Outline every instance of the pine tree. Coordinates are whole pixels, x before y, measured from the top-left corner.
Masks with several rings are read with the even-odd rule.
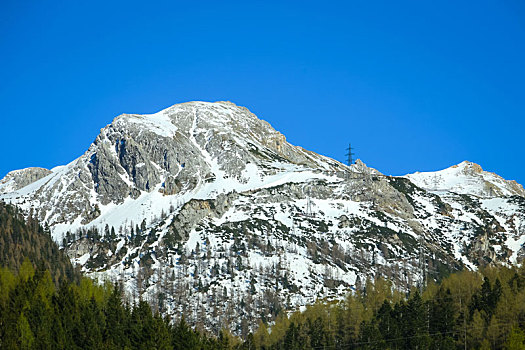
[[[111,347],[119,345],[125,346],[129,346],[128,338],[125,335],[125,326],[128,322],[128,315],[122,304],[121,286],[115,284],[110,294],[104,311],[105,313],[106,325],[104,334],[104,338],[107,344]]]
[[[20,349],[33,349],[33,344],[35,340],[34,336],[28,321],[23,313],[21,313],[16,324],[17,332],[18,336],[17,343]]]
[[[172,332],[172,345],[174,350],[189,350],[198,349],[200,344],[199,339],[199,334],[193,331],[187,324],[183,316],[178,323],[173,327]]]

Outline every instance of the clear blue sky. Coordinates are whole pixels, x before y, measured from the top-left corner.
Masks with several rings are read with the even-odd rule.
[[[0,150],[0,178],[10,170],[32,166],[52,167],[68,163],[84,152],[102,128],[120,113],[152,113],[176,103],[194,100],[229,100],[247,107],[287,136],[292,143],[344,162],[347,143],[352,142],[360,159],[384,173],[397,175],[417,171],[438,170],[465,160],[477,162],[487,169],[525,184],[525,6],[523,1],[272,1],[172,1],[166,2],[100,1],[21,1],[3,0],[0,4]]]

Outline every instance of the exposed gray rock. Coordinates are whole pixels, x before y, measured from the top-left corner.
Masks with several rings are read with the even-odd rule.
[[[171,233],[176,233],[182,240],[186,240],[190,232],[205,218],[220,218],[230,207],[233,201],[239,196],[235,191],[227,194],[220,194],[216,199],[200,200],[191,200],[182,207],[170,226],[169,229]]]
[[[0,182],[0,193],[6,193],[16,191],[50,174],[52,172],[49,170],[44,168],[34,167],[23,169],[9,172]]]

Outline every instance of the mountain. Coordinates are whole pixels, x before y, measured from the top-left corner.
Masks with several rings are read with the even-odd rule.
[[[195,102],[177,105],[152,115],[121,115],[103,129],[86,153],[68,165],[47,171],[48,176],[33,176],[31,185],[18,189],[28,183],[26,174],[32,174],[35,168],[20,170],[8,174],[5,179],[5,199],[35,212],[38,218],[52,226],[55,238],[68,230],[74,230],[87,224],[93,226],[108,223],[116,227],[122,225],[127,217],[139,222],[160,213],[161,209],[167,209],[177,201],[181,204],[191,198],[205,198],[216,196],[218,192],[243,191],[265,186],[274,182],[285,181],[290,169],[309,171],[313,169],[337,171],[343,169],[342,165],[330,159],[288,144],[283,135],[245,109],[227,102],[215,103]],[[144,207],[138,212],[129,212],[130,207]]]
[[[0,181],[0,193],[7,193],[11,192],[16,191],[50,174],[52,172],[47,169],[35,167],[11,171]]]
[[[16,205],[28,215],[38,218],[49,226],[53,237],[85,272],[100,279],[120,280],[133,297],[155,300],[160,311],[171,316],[184,311],[192,323],[214,331],[226,323],[236,333],[245,333],[254,327],[258,319],[271,320],[282,309],[301,307],[320,298],[340,298],[350,290],[362,288],[366,279],[381,276],[391,279],[401,291],[464,268],[474,269],[487,264],[520,262],[524,255],[525,201],[523,186],[481,170],[480,166],[465,162],[440,172],[411,174],[403,177],[388,177],[358,161],[350,166],[289,144],[284,136],[243,107],[227,102],[189,102],[149,115],[123,114],[103,129],[86,153],[68,165],[40,173],[29,185],[15,176],[1,182],[13,184],[0,197],[4,201]]]
[[[418,186],[428,191],[438,192],[442,191],[453,192],[460,194],[466,194],[484,197],[505,196],[518,196],[525,197],[525,191],[523,186],[514,181],[508,181],[496,174],[484,171],[479,165],[468,161],[465,161],[459,164],[443,170],[434,172],[418,172],[405,176]]]

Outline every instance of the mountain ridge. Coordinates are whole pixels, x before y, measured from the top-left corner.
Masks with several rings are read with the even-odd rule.
[[[454,191],[459,193],[483,196],[498,195],[502,195],[506,196],[513,195],[525,196],[525,190],[522,185],[513,180],[506,180],[495,173],[484,171],[480,165],[469,161],[464,161],[458,164],[442,170],[430,172],[417,172],[412,174],[404,175],[419,186],[428,190],[443,191]]]
[[[228,103],[192,102],[173,106],[151,115],[122,114],[105,127],[81,157],[16,191],[0,194],[0,199],[19,206],[27,215],[33,215],[49,224],[54,239],[86,273],[101,280],[120,281],[134,298],[159,299],[159,309],[163,314],[172,315],[192,307],[197,309],[190,322],[205,322],[205,328],[214,329],[224,322],[239,334],[246,331],[238,315],[244,315],[255,324],[259,316],[270,319],[283,309],[303,306],[320,298],[342,298],[349,290],[362,288],[366,279],[381,276],[392,280],[397,289],[405,290],[460,269],[473,269],[490,264],[520,262],[525,255],[525,198],[502,178],[479,171],[481,167],[472,165],[466,175],[460,164],[443,173],[419,173],[398,177],[386,176],[359,161],[349,166],[290,144],[283,135],[243,107]],[[258,311],[247,309],[247,299],[258,300]],[[204,314],[230,310],[203,321]]]

